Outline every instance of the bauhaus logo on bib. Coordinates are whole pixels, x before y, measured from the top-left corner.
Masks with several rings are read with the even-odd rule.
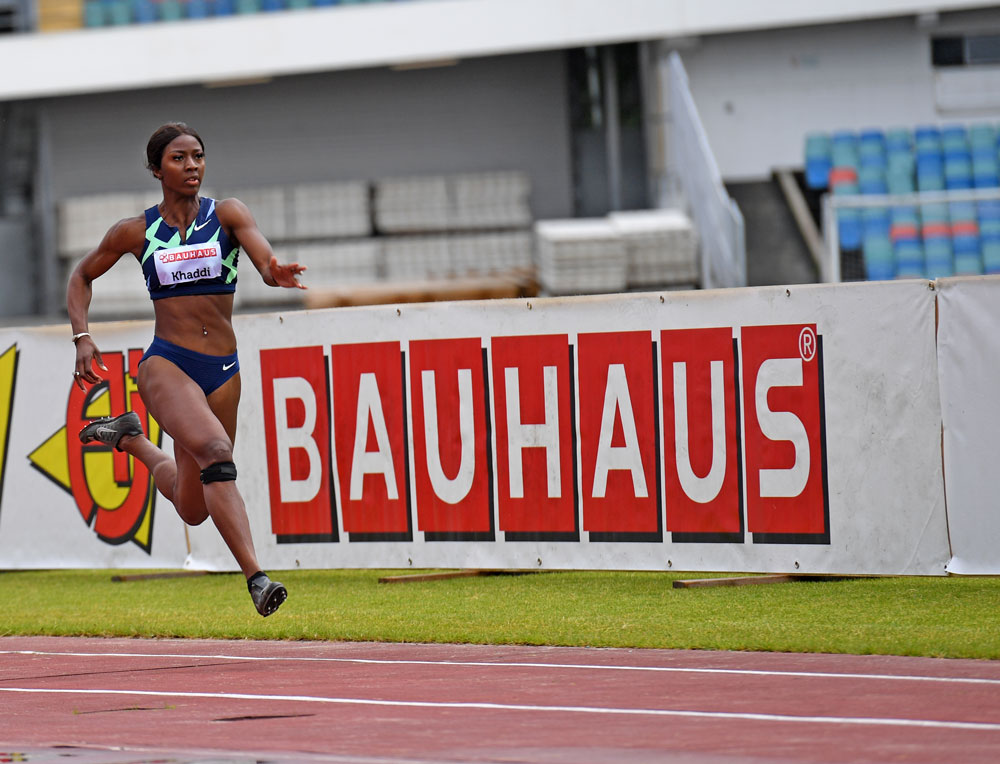
[[[161,284],[165,286],[219,277],[222,270],[221,248],[218,242],[203,243],[162,250],[156,253],[155,258],[156,272]]]

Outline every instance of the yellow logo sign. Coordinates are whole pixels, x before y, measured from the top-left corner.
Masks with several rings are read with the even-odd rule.
[[[9,441],[11,420],[18,353],[15,344],[0,355],[0,499],[2,499],[6,463]]]
[[[156,494],[151,475],[144,465],[130,456],[98,442],[83,445],[76,434],[93,418],[123,414],[130,409],[138,414],[151,441],[160,444],[162,431],[146,410],[135,383],[135,372],[142,350],[129,350],[127,368],[124,353],[104,353],[103,358],[108,370],[105,381],[84,392],[71,383],[66,414],[66,424],[35,449],[27,458],[34,467],[73,497],[85,523],[93,528],[99,538],[109,544],[116,545],[131,541],[148,553],[151,549],[153,520]]]

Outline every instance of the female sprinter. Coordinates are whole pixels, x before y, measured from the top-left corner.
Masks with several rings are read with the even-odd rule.
[[[173,458],[145,437],[139,418],[134,412],[93,421],[78,434],[82,442],[100,441],[132,455],[148,467],[161,494],[173,503],[182,520],[196,526],[211,517],[244,574],[255,607],[263,617],[272,614],[288,596],[284,586],[267,578],[256,557],[244,502],[236,486],[233,452],[241,387],[236,340],[232,320],[238,253],[242,247],[267,285],[304,289],[296,277],[306,269],[296,264],[280,264],[245,204],[236,199],[215,200],[198,196],[205,171],[204,143],[195,131],[183,123],[169,123],[156,130],[147,144],[147,167],[162,185],[163,201],[139,216],[122,220],[111,227],[99,245],[82,259],[68,280],[67,303],[76,348],[75,381],[81,389],[101,381],[93,365],[105,368],[98,347],[88,331],[88,311],[92,296],[92,282],[128,253],[138,260],[155,309],[154,339],[138,366],[137,386],[148,411],[175,442]]]

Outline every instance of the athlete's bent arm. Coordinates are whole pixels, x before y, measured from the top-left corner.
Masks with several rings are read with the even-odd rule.
[[[231,235],[239,244],[257,269],[265,283],[270,286],[305,289],[308,288],[299,282],[296,277],[307,269],[297,263],[284,264],[279,262],[270,244],[259,229],[250,211],[244,203],[237,199],[231,198],[219,202],[217,206],[217,214],[221,223],[231,231]]]
[[[142,218],[136,217],[120,221],[110,228],[98,246],[84,257],[73,270],[67,285],[67,308],[76,347],[76,359],[74,377],[75,383],[84,391],[87,384],[96,384],[101,380],[93,368],[95,361],[100,368],[105,368],[99,349],[89,333],[88,313],[92,297],[92,282],[105,273],[125,254],[137,251],[143,239]]]

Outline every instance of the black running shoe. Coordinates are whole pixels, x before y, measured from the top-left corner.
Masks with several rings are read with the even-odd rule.
[[[275,612],[287,597],[287,591],[281,583],[272,581],[265,575],[256,575],[252,580],[248,581],[248,588],[254,604],[259,614],[265,617]]]
[[[118,445],[122,437],[140,435],[144,434],[139,417],[135,412],[131,411],[116,417],[106,417],[94,420],[80,430],[79,435],[80,441],[85,444],[96,441],[110,445],[119,450]]]

